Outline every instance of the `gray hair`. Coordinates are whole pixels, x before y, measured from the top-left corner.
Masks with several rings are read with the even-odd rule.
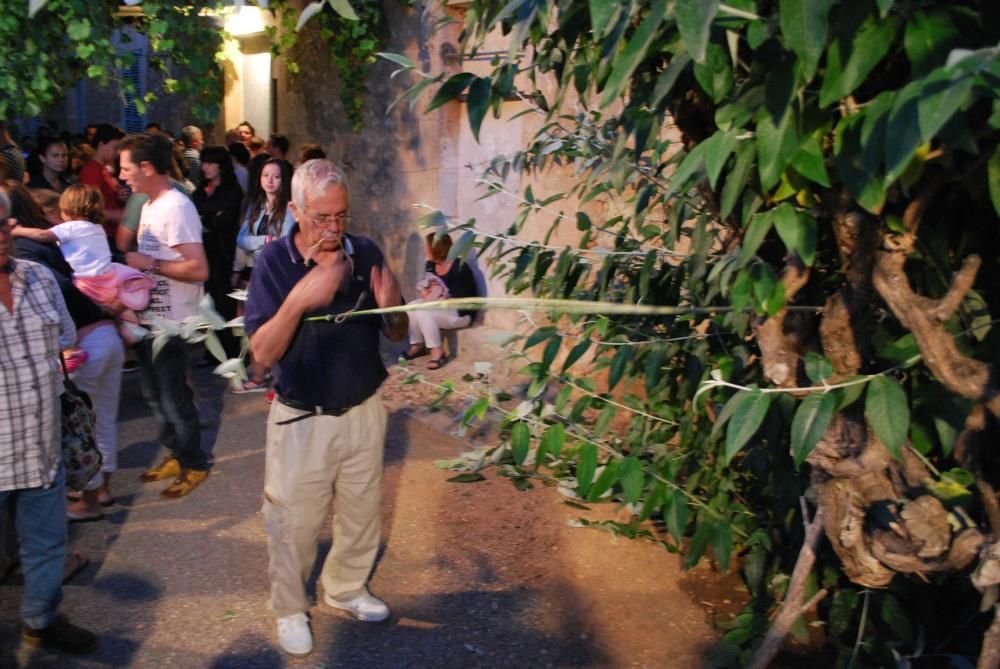
[[[307,202],[321,195],[330,187],[337,186],[344,189],[349,201],[350,195],[346,176],[341,168],[328,160],[320,159],[314,159],[304,163],[295,170],[291,183],[292,201],[299,211],[304,211]]]
[[[197,136],[202,134],[201,129],[195,126],[187,126],[181,129],[180,137],[185,146],[190,148],[192,143]]]

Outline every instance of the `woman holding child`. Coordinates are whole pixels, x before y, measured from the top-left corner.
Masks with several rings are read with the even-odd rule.
[[[70,522],[84,522],[102,519],[101,507],[111,506],[115,501],[110,491],[111,473],[117,469],[117,422],[124,348],[113,317],[124,308],[119,304],[100,306],[77,289],[72,282],[72,271],[56,243],[39,241],[22,236],[14,240],[14,257],[38,262],[51,270],[61,290],[71,316],[77,328],[77,348],[83,355],[78,356],[79,362],[71,375],[78,387],[90,396],[96,415],[96,426],[98,446],[103,456],[102,476],[96,476],[79,499],[68,505],[67,515]],[[11,201],[11,215],[17,222],[17,228],[48,230],[51,225],[26,188],[21,185],[11,185],[6,188]],[[64,217],[79,218],[82,212],[65,212]]]

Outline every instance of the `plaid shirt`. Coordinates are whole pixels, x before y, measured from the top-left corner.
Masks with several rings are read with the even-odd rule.
[[[51,485],[61,457],[58,396],[62,393],[62,374],[59,359],[60,350],[75,343],[76,330],[55,279],[46,267],[29,261],[12,259],[13,269],[10,275],[13,295],[13,314],[0,302],[0,491],[45,487]]]

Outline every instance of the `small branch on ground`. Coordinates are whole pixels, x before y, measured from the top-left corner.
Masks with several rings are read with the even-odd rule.
[[[825,589],[816,593],[803,604],[806,583],[815,563],[818,545],[823,533],[823,508],[818,508],[811,522],[807,522],[804,540],[791,577],[785,598],[770,629],[748,665],[748,669],[766,669],[781,649],[787,636],[795,622],[805,613],[817,605],[828,594]],[[801,499],[804,510],[806,503]],[[806,522],[806,514],[802,519]]]

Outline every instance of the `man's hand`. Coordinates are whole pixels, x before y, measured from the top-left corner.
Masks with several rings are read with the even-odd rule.
[[[343,253],[338,251],[332,255],[331,259],[315,266],[295,286],[288,296],[288,300],[295,300],[302,311],[306,312],[326,306],[330,304],[339,288],[349,280],[350,267]]]
[[[377,304],[380,308],[396,306],[402,304],[402,300],[399,286],[394,276],[386,264],[382,268],[376,267],[372,268],[370,284],[371,289]]]

